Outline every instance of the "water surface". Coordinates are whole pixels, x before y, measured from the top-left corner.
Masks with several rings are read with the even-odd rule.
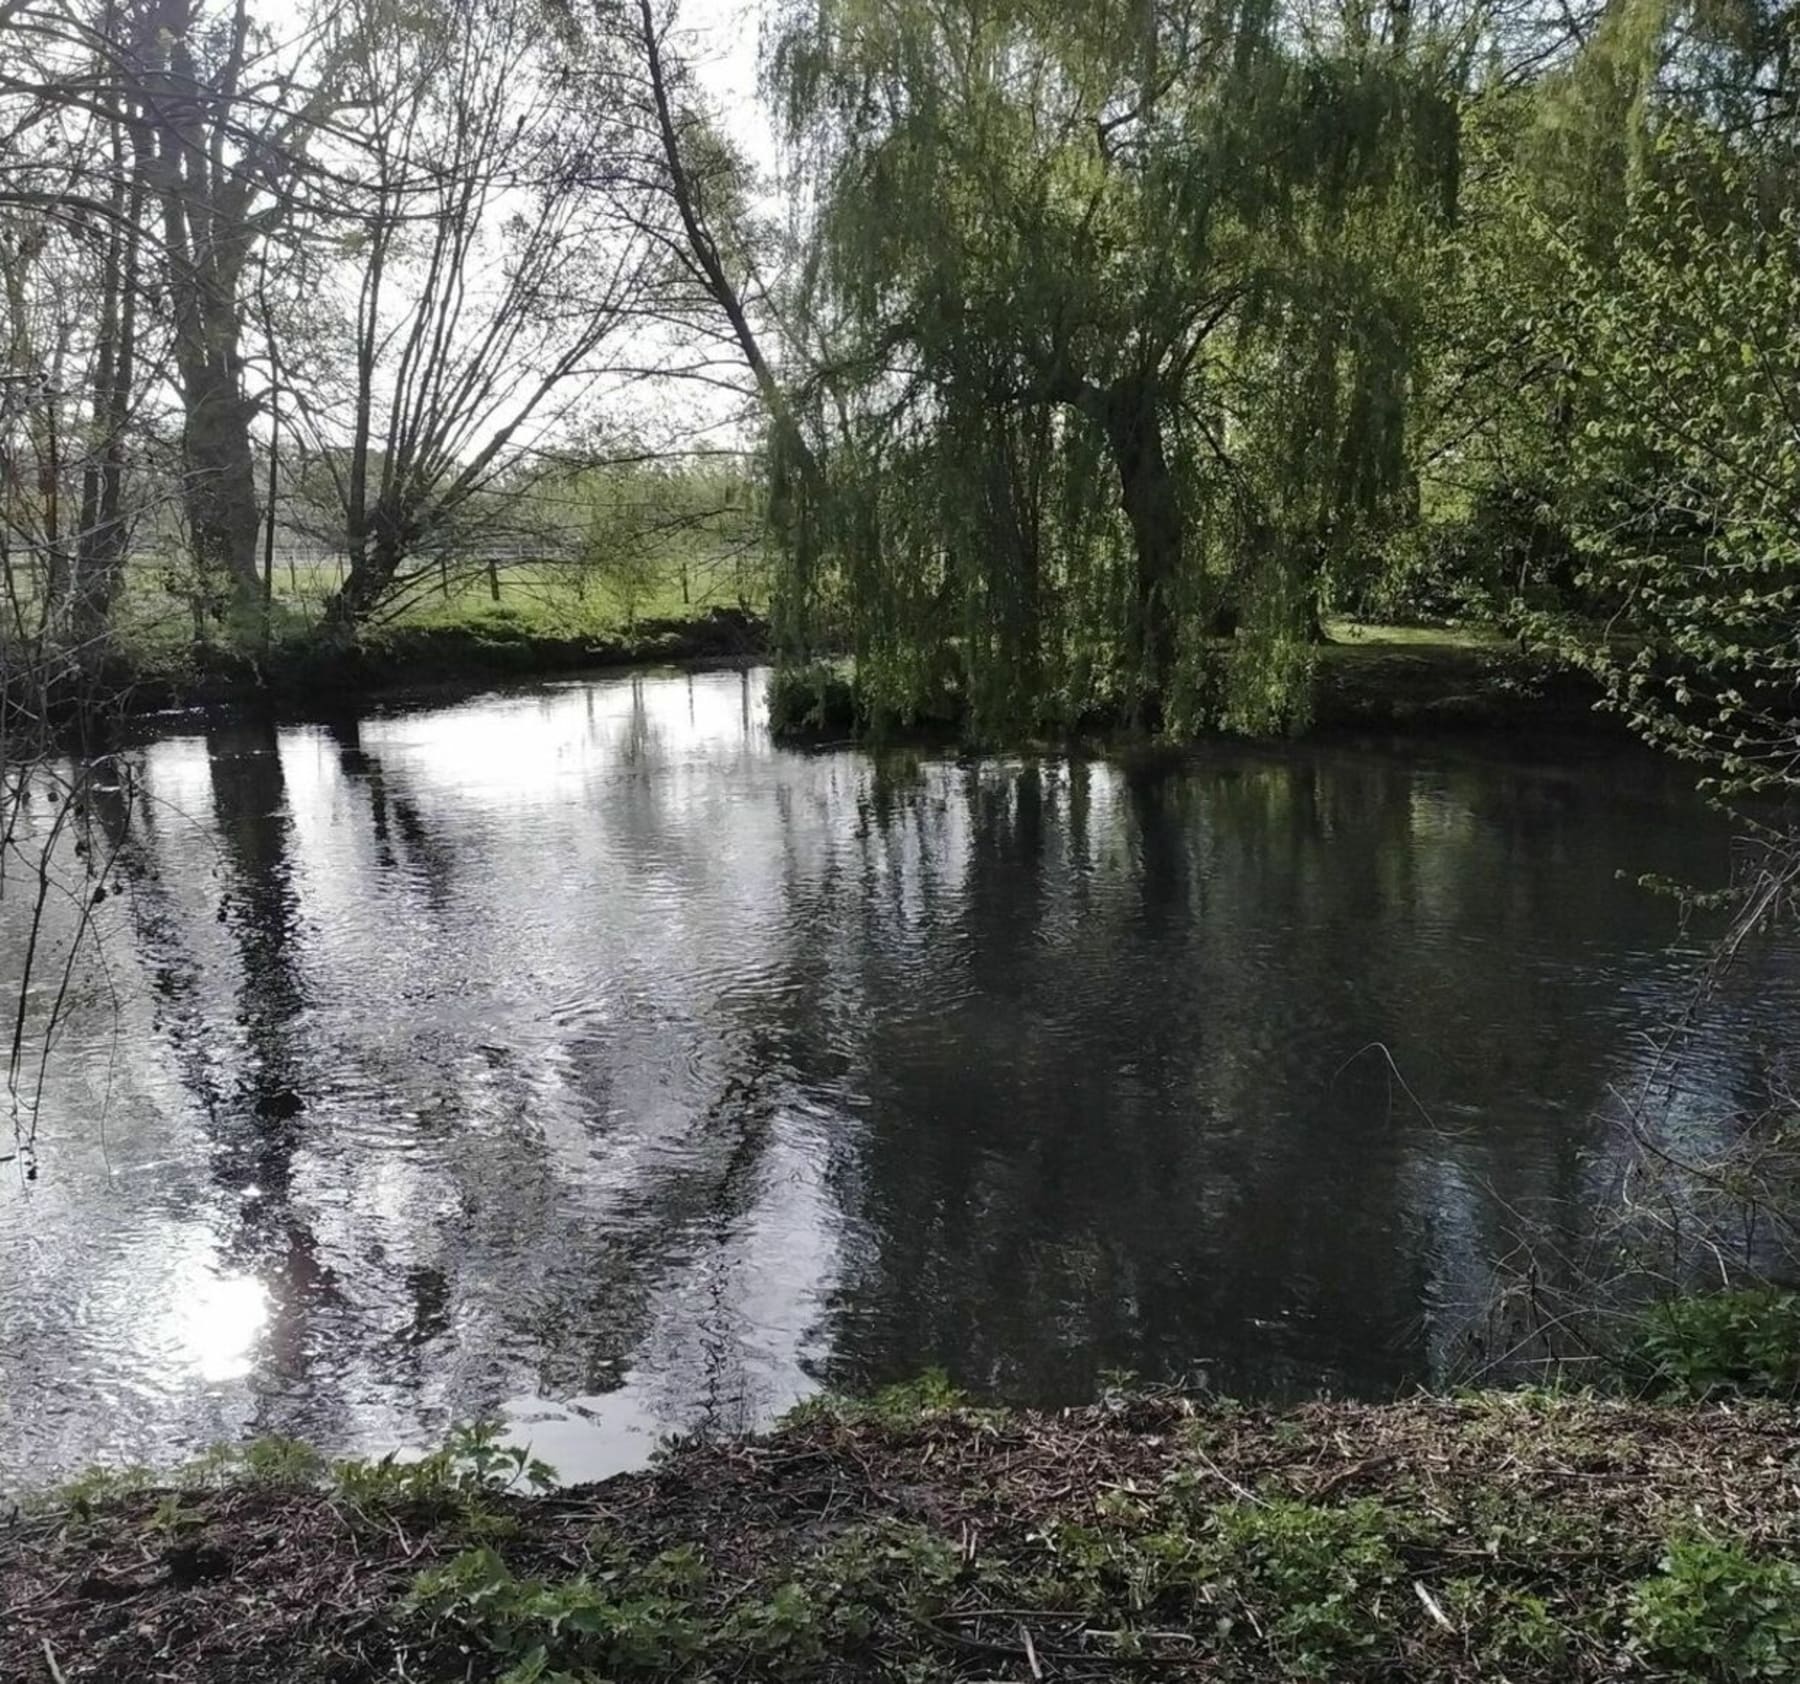
[[[428,1442],[453,1420],[505,1406],[571,1474],[638,1461],[660,1431],[753,1427],[823,1385],[860,1388],[939,1365],[976,1390],[1045,1403],[1088,1396],[1108,1369],[1193,1377],[1245,1394],[1388,1393],[1439,1375],[1457,1323],[1523,1211],[1579,1212],[1605,1178],[1608,1094],[1642,1081],[1654,1033],[1687,999],[1694,946],[1636,874],[1716,881],[1728,838],[1661,765],[1615,751],[1413,746],[1209,747],[1174,765],[781,752],[766,738],[758,674],[617,677],[321,726],[182,726],[132,752],[110,782],[142,789],[137,817],[103,788],[95,819],[118,859],[47,1075],[33,1178],[0,1168],[0,1482],[41,1481],[96,1459],[166,1461],[215,1441],[278,1431],[346,1452]],[[1730,1028],[1684,1068],[1685,1105],[1703,1119],[1747,1097],[1800,1000],[1791,964],[1730,995]],[[4,981],[22,964],[24,900],[11,884],[0,911]]]

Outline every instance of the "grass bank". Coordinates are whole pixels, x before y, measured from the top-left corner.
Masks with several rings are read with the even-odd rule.
[[[522,565],[485,582],[463,580],[441,596],[428,592],[395,618],[364,628],[350,644],[326,634],[318,595],[279,595],[268,641],[234,643],[215,632],[197,640],[187,617],[166,596],[142,589],[127,597],[106,660],[75,686],[80,700],[119,696],[132,713],[231,703],[265,703],[289,714],[387,692],[435,692],[633,665],[767,657],[772,643],[760,595],[696,588],[694,579],[658,578],[655,589],[627,600],[600,586],[580,589],[563,573]],[[1563,731],[1614,725],[1596,712],[1593,682],[1494,634],[1473,630],[1411,628],[1338,622],[1315,655],[1308,723],[1310,731],[1360,730],[1436,732],[1521,728]],[[771,721],[778,736],[803,743],[889,736],[963,740],[967,724],[959,697],[949,692],[934,717],[876,730],[857,693],[849,663],[784,672],[771,694]],[[1116,733],[1116,723],[1095,717],[1072,734],[1105,738]]]
[[[1593,678],[1495,633],[1343,623],[1332,626],[1332,640],[1317,651],[1311,718],[1318,729],[1402,729],[1477,730],[1516,726],[1623,731],[1616,717],[1594,711],[1601,694]]]
[[[1800,1678],[1800,1447],[1792,1404],[1641,1405],[1582,1396],[1498,1394],[1373,1406],[1316,1404],[1283,1414],[1144,1396],[1057,1415],[968,1409],[926,1384],[861,1407],[812,1407],[770,1437],[678,1447],[650,1472],[533,1498],[508,1489],[534,1471],[481,1433],[416,1468],[361,1464],[328,1470],[291,1445],[215,1459],[180,1482],[97,1481],[0,1530],[0,1676],[9,1681],[248,1684],[665,1679],[923,1680],[1774,1680]]]
[[[1305,734],[1369,731],[1433,734],[1516,729],[1624,733],[1616,716],[1595,710],[1601,692],[1592,678],[1498,634],[1474,630],[1405,627],[1339,622],[1330,627],[1331,639],[1313,651]],[[839,741],[856,735],[963,736],[968,724],[963,696],[949,686],[929,717],[884,726],[870,718],[849,663],[824,664],[781,674],[771,694],[771,721],[778,735],[797,741]],[[1117,730],[1117,720],[1097,717],[1082,722],[1080,734],[1107,735]]]
[[[102,701],[135,713],[220,704],[261,703],[292,714],[384,692],[449,690],[629,665],[762,657],[769,648],[765,589],[758,569],[677,556],[664,558],[629,589],[576,569],[526,562],[485,573],[456,572],[440,589],[430,585],[347,642],[329,631],[325,615],[337,572],[277,570],[268,631],[234,635],[213,621],[196,623],[192,609],[154,568],[133,568],[103,651],[69,672],[53,698],[71,711]],[[0,678],[39,667],[37,659],[11,658],[0,627]]]
[[[479,685],[626,666],[715,659],[758,659],[768,648],[767,622],[754,611],[718,606],[612,627],[562,629],[502,607],[457,619],[400,622],[367,630],[351,643],[333,641],[313,632],[288,630],[263,648],[205,644],[146,651],[125,643],[99,674],[99,690],[124,698],[130,712],[260,701],[291,711],[386,692]]]

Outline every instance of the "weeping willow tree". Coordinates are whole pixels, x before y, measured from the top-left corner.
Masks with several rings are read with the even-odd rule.
[[[794,0],[778,16],[770,64],[795,162],[810,187],[805,278],[794,312],[817,356],[793,403],[828,444],[829,508],[782,578],[784,618],[801,644],[827,626],[848,631],[865,699],[877,717],[934,712],[953,691],[979,730],[1071,725],[1095,716],[1179,725],[1214,716],[1261,726],[1303,709],[1311,645],[1335,588],[1412,495],[1404,441],[1425,249],[1455,204],[1458,90],[1473,46],[1467,31],[1415,17],[1406,0],[1326,14],[1266,0]]]

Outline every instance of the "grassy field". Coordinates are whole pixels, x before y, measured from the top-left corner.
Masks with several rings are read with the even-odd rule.
[[[1327,648],[1335,647],[1350,651],[1436,651],[1450,649],[1478,651],[1503,651],[1516,647],[1516,641],[1489,627],[1418,627],[1348,620],[1329,620],[1325,629],[1331,641]]]
[[[494,569],[464,568],[426,579],[368,627],[367,640],[377,646],[407,632],[453,631],[516,643],[536,639],[562,644],[628,641],[642,623],[698,621],[718,608],[763,613],[767,596],[766,573],[759,559],[675,552],[625,578],[588,572],[559,563],[515,562]],[[122,663],[141,678],[178,677],[193,667],[196,632],[192,608],[179,592],[179,585],[148,564],[132,568],[115,623]],[[305,645],[323,625],[329,597],[341,581],[340,566],[308,563],[274,568],[274,636],[278,643]]]

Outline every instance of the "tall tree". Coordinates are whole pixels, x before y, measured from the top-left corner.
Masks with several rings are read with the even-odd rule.
[[[197,569],[225,605],[253,618],[261,598],[257,553],[261,513],[252,428],[261,402],[247,387],[247,305],[258,247],[292,216],[319,129],[339,99],[339,64],[328,47],[309,54],[280,49],[257,32],[245,0],[235,0],[229,13],[214,13],[208,0],[139,0],[123,24],[131,133],[138,163],[159,213],[159,248],[182,405],[183,502]]]
[[[582,36],[553,8],[493,1],[401,12],[371,0],[349,16],[356,63],[349,80],[361,166],[335,217],[334,273],[348,283],[349,310],[326,327],[349,355],[324,347],[312,380],[293,387],[301,426],[334,486],[351,567],[329,615],[344,632],[366,619],[447,546],[478,541],[524,483],[532,446],[571,420],[616,359],[618,337],[640,307],[644,265],[642,216],[627,211],[646,191],[619,172],[617,135],[603,110],[578,126],[564,121],[569,89],[611,45]]]
[[[1402,415],[1413,326],[1412,284],[1396,255],[1419,220],[1443,210],[1454,175],[1457,45],[1411,31],[1401,10],[1348,10],[1335,20],[1185,0],[864,8],[829,0],[798,0],[784,12],[773,62],[793,144],[820,183],[808,306],[853,351],[828,379],[855,419],[865,463],[887,463],[941,428],[957,438],[984,416],[987,444],[943,451],[934,470],[969,513],[917,556],[914,598],[945,636],[941,604],[1009,601],[1029,620],[1079,600],[1098,658],[1064,707],[1119,706],[1151,719],[1194,702],[1201,639],[1245,621],[1289,640],[1315,623],[1319,557],[1400,480]],[[1100,496],[1093,469],[1104,461],[1128,568],[1120,575],[1103,529],[1035,555],[1032,540],[1057,489]],[[894,549],[847,574],[851,619],[874,627],[893,602]],[[1011,641],[1015,656],[1066,642],[1067,625],[1045,624]],[[890,617],[863,653],[881,667],[908,631]],[[893,522],[880,511],[865,526],[873,539]]]

